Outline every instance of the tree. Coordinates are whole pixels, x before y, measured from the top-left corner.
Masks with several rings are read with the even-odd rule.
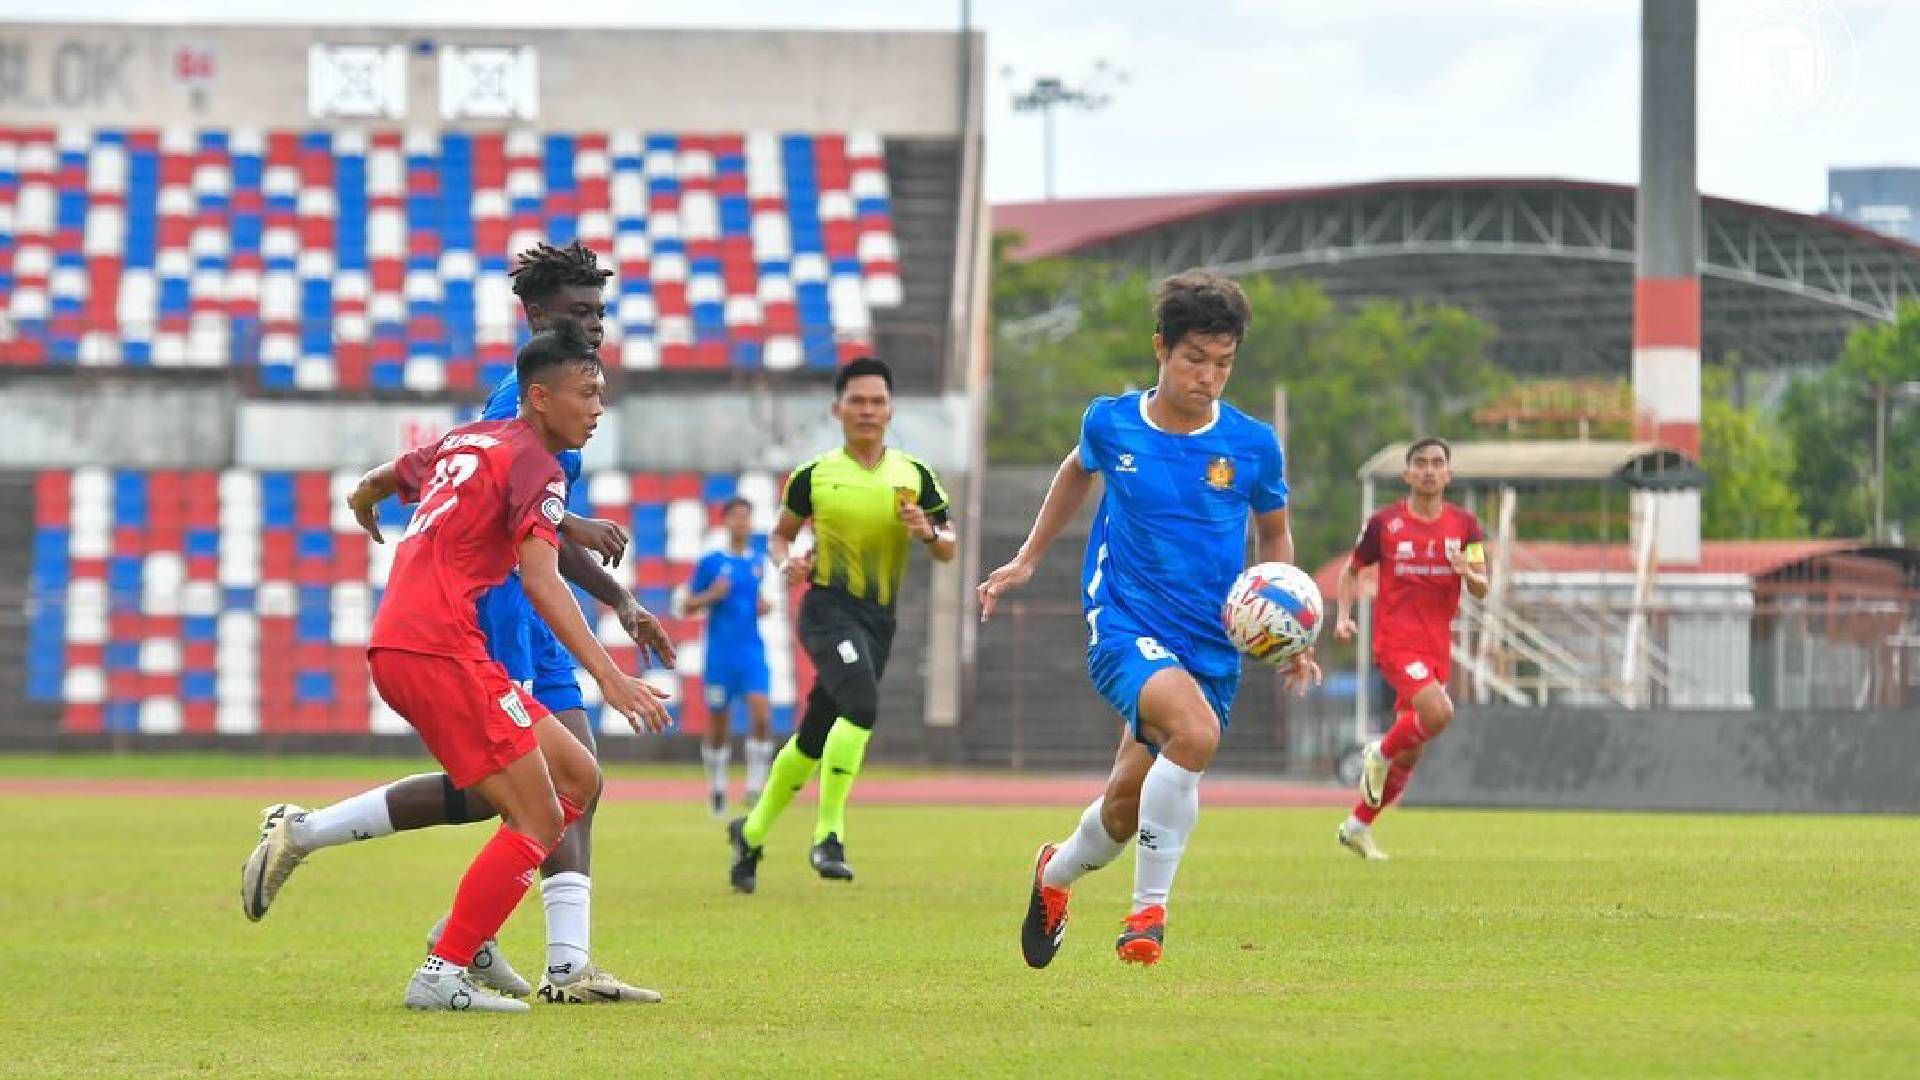
[[[1920,379],[1920,302],[1910,301],[1900,307],[1895,320],[1854,330],[1840,361],[1822,374],[1797,380],[1783,398],[1781,412],[1792,449],[1794,486],[1815,534],[1831,536],[1865,536],[1873,524],[1874,436],[1878,395]],[[1889,402],[1886,438],[1886,515],[1888,524],[1909,538],[1920,537],[1920,407]]]
[[[1767,539],[1805,536],[1806,522],[1792,480],[1794,468],[1792,449],[1784,432],[1756,408],[1736,408],[1728,394],[1733,374],[1725,368],[1710,368],[1704,371],[1701,460],[1709,482],[1702,494],[1702,535],[1709,539]]]
[[[1509,381],[1485,357],[1490,327],[1461,309],[1439,304],[1374,301],[1350,308],[1337,305],[1316,283],[1253,275],[1241,279],[1254,313],[1254,323],[1240,350],[1227,396],[1248,412],[1269,420],[1276,386],[1288,391],[1287,451],[1298,559],[1310,569],[1345,548],[1360,522],[1357,469],[1380,445],[1422,433],[1463,434],[1471,405]],[[1008,264],[1005,243],[996,243],[994,383],[989,427],[989,457],[996,464],[1056,464],[1074,443],[1087,399],[1153,382],[1151,282],[1142,275],[1117,276],[1106,264],[1064,259]],[[1071,317],[1053,314],[1062,296],[1071,307]]]

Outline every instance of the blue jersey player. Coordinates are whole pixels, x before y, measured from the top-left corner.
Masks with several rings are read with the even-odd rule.
[[[496,812],[478,793],[458,789],[445,773],[411,776],[313,811],[283,803],[265,809],[262,839],[243,868],[243,907],[249,919],[261,919],[286,880],[308,855],[320,849],[426,827],[486,820]],[[590,959],[591,829],[596,804],[565,834],[540,868],[548,932],[547,965],[537,993],[542,1001],[574,1003],[659,1002],[658,993],[625,984]],[[596,745],[570,656],[535,613],[516,575],[479,599],[475,609],[492,657],[531,692],[592,752]],[[576,324],[597,351],[604,337],[602,291],[611,272],[599,267],[594,252],[577,242],[563,249],[542,243],[518,255],[511,277],[529,326],[537,333],[564,321]],[[560,573],[613,610],[629,637],[672,667],[673,647],[656,619],[604,569],[623,557],[629,537],[616,523],[566,514],[561,525]],[[534,991],[489,940],[475,957],[470,975],[488,989],[518,997]],[[520,387],[511,373],[493,392],[483,419],[507,418],[517,414]],[[580,455],[570,450],[559,455],[570,491],[580,478]],[[428,932],[431,947],[441,928]]]
[[[1096,688],[1126,723],[1106,791],[1087,808],[1069,838],[1039,849],[1022,937],[1023,956],[1036,969],[1050,963],[1064,935],[1069,889],[1078,878],[1109,863],[1137,838],[1132,911],[1115,946],[1122,961],[1152,965],[1162,955],[1167,897],[1177,868],[1198,819],[1198,781],[1214,756],[1237,689],[1241,661],[1221,626],[1221,605],[1244,564],[1249,517],[1258,537],[1258,560],[1294,561],[1281,449],[1272,428],[1219,400],[1251,316],[1244,293],[1230,278],[1195,269],[1161,283],[1155,301],[1158,384],[1151,390],[1095,399],[1084,414],[1077,446],[1064,458],[1021,551],[977,588],[984,623],[1001,596],[1025,583],[1100,476],[1106,487],[1087,545],[1083,582],[1089,673]],[[1297,658],[1288,679],[1301,689],[1319,673],[1310,654]]]
[[[701,750],[709,782],[709,811],[717,819],[725,816],[728,765],[730,756],[730,718],[736,703],[744,703],[749,717],[749,732],[744,744],[747,761],[744,805],[752,807],[766,781],[774,748],[769,737],[770,701],[768,664],[758,622],[771,608],[762,591],[769,565],[766,555],[752,546],[752,504],[739,495],[728,501],[724,513],[727,546],[708,552],[696,566],[686,603],[687,614],[707,613],[703,679],[709,723]]]

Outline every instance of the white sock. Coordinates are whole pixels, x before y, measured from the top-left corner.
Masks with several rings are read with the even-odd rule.
[[[1100,820],[1104,797],[1096,799],[1086,808],[1074,833],[1062,842],[1043,873],[1043,884],[1056,888],[1067,888],[1087,873],[1108,865],[1125,849],[1126,840],[1113,840]]]
[[[1359,820],[1356,816],[1350,814],[1346,820],[1343,827],[1346,832],[1350,834],[1357,832],[1364,831],[1370,828],[1368,824]]]
[[[1163,754],[1153,763],[1141,787],[1138,844],[1136,859],[1133,911],[1166,904],[1171,885],[1189,837],[1197,823],[1199,809],[1198,786],[1202,774],[1178,766]]]
[[[436,955],[430,953],[418,969],[421,973],[433,975],[448,974],[463,972],[464,968],[447,961]]]
[[[341,802],[310,812],[290,824],[290,832],[293,843],[310,850],[340,845],[355,841],[386,836],[394,832],[387,803],[387,790],[385,786],[353,796]]]
[[[727,788],[727,773],[729,765],[731,746],[730,742],[724,743],[717,747],[709,746],[703,742],[701,746],[701,757],[705,767],[710,791],[724,793]]]
[[[749,738],[744,741],[746,762],[745,790],[750,795],[756,795],[763,790],[769,775],[770,767],[775,750],[775,743],[770,739],[755,739]]]
[[[545,878],[541,884],[547,929],[547,971],[556,982],[568,982],[589,964],[591,882],[589,876],[575,872],[565,872]]]

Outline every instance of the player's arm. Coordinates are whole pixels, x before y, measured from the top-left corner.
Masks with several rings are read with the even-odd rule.
[[[899,516],[911,535],[926,545],[932,558],[939,562],[950,562],[957,553],[956,536],[949,519],[949,501],[932,470],[916,462],[921,486],[915,499],[900,506]]]
[[[721,572],[720,561],[710,555],[699,564],[688,594],[683,604],[688,615],[697,614],[726,597],[730,593],[731,581],[727,575]]]
[[[776,525],[769,535],[768,554],[775,567],[790,585],[804,584],[811,575],[814,555],[810,552],[792,553],[792,548],[806,519],[783,507]]]
[[[1291,533],[1289,512],[1285,509],[1278,509],[1254,515],[1257,562],[1278,562],[1292,564],[1295,558],[1294,540]]]
[[[422,484],[426,480],[438,451],[438,443],[428,443],[365,473],[346,501],[360,526],[377,543],[384,543],[376,512],[377,505],[389,496],[398,495],[404,503],[413,503],[421,497]]]
[[[1012,560],[991,573],[977,588],[982,623],[988,620],[999,597],[1028,581],[1050,547],[1082,507],[1093,486],[1094,473],[1085,467],[1080,447],[1076,446],[1063,460],[1052,481],[1028,536]]]
[[[791,548],[804,524],[813,514],[811,483],[816,464],[810,463],[794,471],[788,478],[782,494],[780,514],[769,536],[768,555],[776,569],[790,585],[802,585],[811,577],[814,557],[809,553],[792,554]]]
[[[673,668],[675,661],[674,647],[657,618],[640,603],[630,590],[614,579],[589,549],[562,535],[557,555],[558,571],[565,579],[582,588],[595,600],[612,610],[628,635],[645,652],[651,652],[663,667]]]
[[[1336,585],[1337,611],[1335,633],[1339,640],[1351,639],[1357,631],[1357,625],[1352,617],[1352,608],[1360,598],[1359,574],[1364,567],[1378,563],[1380,555],[1380,539],[1378,519],[1370,517],[1356,541],[1352,554],[1342,566]]]
[[[1256,513],[1254,519],[1257,558],[1259,562],[1278,562],[1292,565],[1296,556],[1287,509],[1279,508]],[[1310,647],[1295,657],[1285,671],[1287,685],[1303,695],[1310,686],[1318,686],[1322,681],[1322,674],[1317,662],[1314,649]]]
[[[626,717],[635,730],[662,731],[671,724],[671,718],[662,702],[663,695],[648,684],[623,674],[592,632],[559,571],[559,549],[549,540],[538,535],[529,535],[520,542],[518,553],[523,587],[533,607],[567,649],[599,685],[605,704]]]
[[[398,492],[397,462],[388,462],[365,473],[346,501],[360,527],[377,543],[385,542],[378,522],[377,511],[378,504]]]
[[[1449,563],[1461,579],[1468,592],[1476,599],[1484,599],[1490,587],[1483,540],[1473,539],[1461,548],[1449,553]]]
[[[625,529],[612,520],[588,518],[568,512],[558,530],[564,541],[598,555],[602,564],[618,567],[624,556],[630,539]],[[577,584],[592,591],[590,586],[568,572],[563,547],[562,573]]]

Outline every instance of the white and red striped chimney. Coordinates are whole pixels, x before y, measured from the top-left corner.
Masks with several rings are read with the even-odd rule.
[[[1636,437],[1678,448],[1697,460],[1700,449],[1701,379],[1701,297],[1698,273],[1699,211],[1695,164],[1697,0],[1642,0],[1641,165],[1637,195],[1636,254],[1632,379],[1637,411]],[[1694,564],[1700,557],[1700,499],[1698,491],[1635,494],[1636,523],[1650,504],[1655,514],[1655,551],[1661,563]]]

